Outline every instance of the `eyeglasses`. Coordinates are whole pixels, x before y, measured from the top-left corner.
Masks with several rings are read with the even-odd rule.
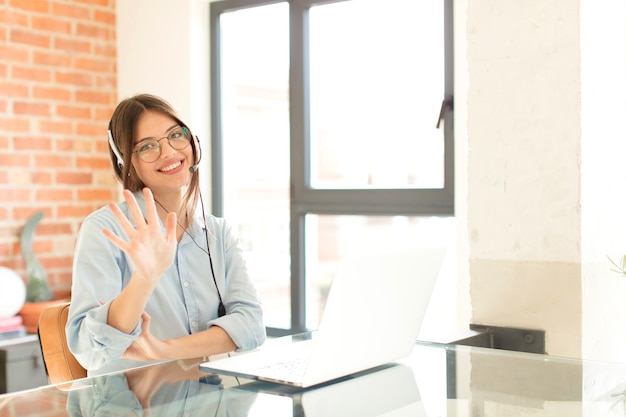
[[[167,139],[169,146],[177,150],[182,150],[189,146],[191,137],[186,127],[179,127],[172,131],[166,136],[156,139],[145,140],[139,143],[138,147],[133,152],[138,154],[139,158],[143,161],[148,163],[155,162],[161,156],[161,149],[160,140]]]

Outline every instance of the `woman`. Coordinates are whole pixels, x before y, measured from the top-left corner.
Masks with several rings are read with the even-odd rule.
[[[158,97],[143,94],[124,100],[117,107],[109,124],[109,146],[115,172],[124,187],[124,203],[111,203],[88,216],[82,224],[77,241],[74,262],[71,306],[66,329],[70,349],[91,375],[132,367],[147,361],[204,357],[225,352],[257,348],[265,339],[262,312],[255,288],[248,275],[242,251],[232,229],[221,219],[206,214],[200,197],[198,167],[201,154],[198,141],[168,103]]]

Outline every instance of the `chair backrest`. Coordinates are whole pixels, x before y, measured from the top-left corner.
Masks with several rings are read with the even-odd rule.
[[[87,372],[79,363],[69,349],[67,342],[65,328],[69,310],[70,303],[68,302],[45,308],[42,312],[39,319],[38,331],[40,344],[44,363],[49,383],[54,384],[66,382],[76,379],[82,378],[87,376]]]

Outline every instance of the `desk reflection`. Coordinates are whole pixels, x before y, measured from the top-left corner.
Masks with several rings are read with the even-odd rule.
[[[68,391],[66,410],[69,416],[170,416],[174,415],[189,416],[247,416],[249,411],[257,396],[255,392],[236,393],[225,388],[223,377],[199,371],[198,366],[201,361],[176,361],[154,366],[134,369],[121,373],[100,376],[75,382]],[[230,377],[230,385],[237,385],[239,381]]]
[[[279,414],[297,417],[349,416],[370,417],[389,415],[393,415],[397,417],[417,417],[426,416],[414,375],[411,369],[405,365],[393,363],[355,374],[345,378],[322,385],[306,389],[300,389],[262,382],[253,382],[239,386],[233,390],[269,394],[266,398],[259,396],[249,417],[257,416],[278,415],[269,413],[269,409],[260,406],[262,402],[270,401],[277,403],[276,396],[288,397],[291,401],[291,413]]]
[[[626,416],[626,364],[572,359],[492,349],[444,345],[420,342],[409,357],[400,361],[330,383],[303,390],[295,388],[223,375],[219,376],[199,370],[197,361],[163,363],[98,377],[87,378],[66,384],[49,386],[27,391],[0,395],[0,417],[71,416],[226,416],[249,417],[396,416],[450,416],[467,417],[520,416],[550,417],[559,416],[591,417],[600,416]]]
[[[239,379],[202,372],[198,368],[198,362],[185,362],[177,361],[74,382],[67,392],[66,410],[69,416],[201,416],[235,416],[248,417],[274,415],[298,417],[357,415],[361,417],[385,415],[392,412],[397,416],[426,416],[412,369],[402,364],[389,364],[323,385],[304,390],[275,384]]]

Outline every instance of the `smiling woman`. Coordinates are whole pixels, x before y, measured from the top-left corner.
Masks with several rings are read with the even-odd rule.
[[[109,125],[110,154],[117,177],[124,186],[124,202],[112,203],[88,216],[81,227],[76,247],[71,304],[67,329],[69,346],[80,363],[92,374],[127,368],[146,361],[193,358],[257,347],[266,339],[261,308],[236,236],[226,222],[205,212],[198,181],[200,152],[199,142],[190,129],[167,102],[157,96],[142,94],[122,101],[114,112]]]

